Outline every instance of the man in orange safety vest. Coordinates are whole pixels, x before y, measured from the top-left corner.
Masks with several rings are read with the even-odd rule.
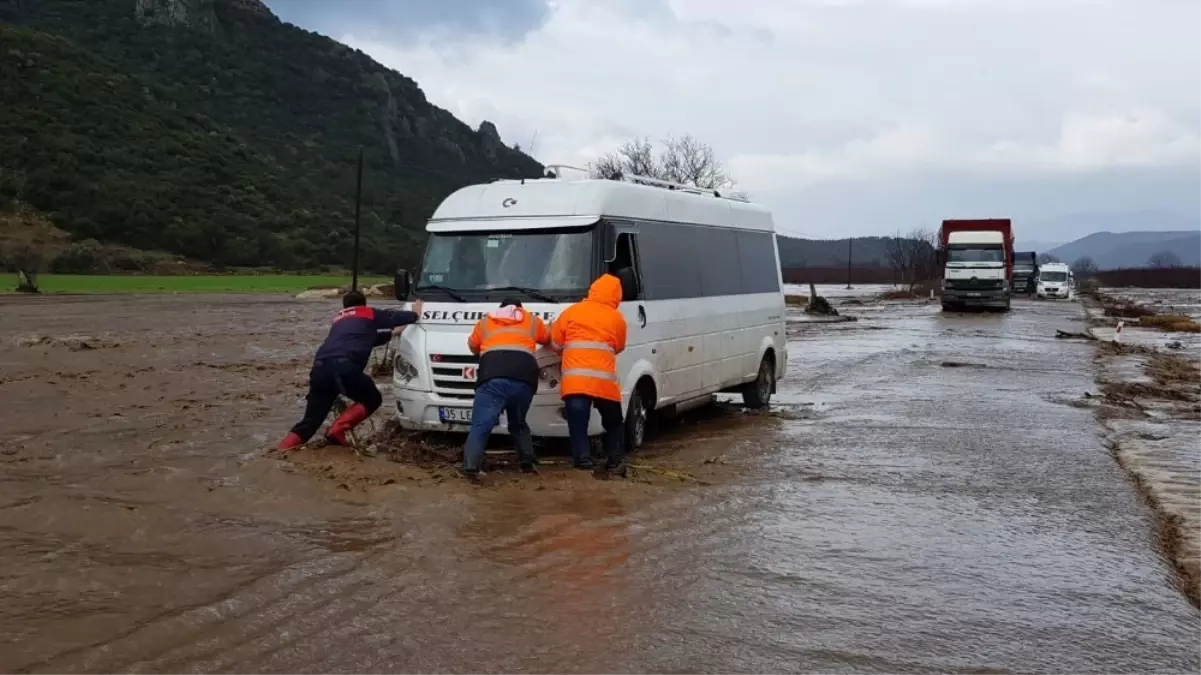
[[[617,309],[622,299],[621,281],[614,275],[604,274],[592,283],[586,299],[567,308],[554,322],[551,329],[551,347],[562,354],[561,394],[568,424],[574,467],[581,469],[594,469],[589,447],[588,428],[593,407],[599,412],[603,427],[606,456],[605,471],[610,475],[625,476],[624,441],[625,432],[622,407],[622,392],[617,371],[617,356],[625,349],[627,330],[625,318]]]
[[[476,324],[468,340],[469,350],[479,357],[471,427],[464,450],[464,473],[473,480],[481,474],[487,441],[502,411],[506,414],[508,429],[516,447],[521,471],[536,474],[536,463],[531,434],[526,418],[537,387],[539,370],[535,356],[537,346],[549,344],[549,331],[541,318],[524,310],[519,299],[505,298],[500,307],[485,314]]]

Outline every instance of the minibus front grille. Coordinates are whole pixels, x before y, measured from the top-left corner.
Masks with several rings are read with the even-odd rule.
[[[475,374],[471,373],[470,377],[464,377],[464,370],[474,370],[478,364],[478,357],[472,355],[432,354],[429,358],[435,393],[442,397],[469,400],[474,399],[475,379]]]

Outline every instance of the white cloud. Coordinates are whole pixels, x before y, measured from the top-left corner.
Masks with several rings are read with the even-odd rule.
[[[343,40],[419,81],[429,98],[472,124],[491,118],[507,141],[526,147],[537,132],[536,155],[545,162],[584,163],[635,134],[656,137],[688,132],[713,144],[745,189],[793,204],[797,195],[827,185],[859,184],[866,196],[894,181],[913,182],[926,172],[940,176],[1058,176],[1126,169],[1178,167],[1194,172],[1201,159],[1201,59],[1201,3],[1182,0],[822,0],[644,0],[556,0],[545,23],[518,41],[392,43],[342,36]],[[1176,193],[1147,198],[1187,208],[1196,195]],[[822,213],[804,214],[845,226],[846,215],[826,206]]]

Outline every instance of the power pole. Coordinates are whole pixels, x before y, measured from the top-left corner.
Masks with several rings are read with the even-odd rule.
[[[852,254],[853,238],[848,237],[848,251],[847,274],[847,289],[852,289],[851,282]]]
[[[360,146],[358,155],[355,210],[353,259],[352,266],[352,281],[351,290],[358,290],[359,255],[360,243],[360,225],[363,167],[364,148]]]

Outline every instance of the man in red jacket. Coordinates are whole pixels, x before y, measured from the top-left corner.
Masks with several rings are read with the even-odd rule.
[[[423,303],[419,300],[413,304],[413,311],[376,309],[367,306],[365,297],[360,291],[350,291],[343,298],[344,308],[334,317],[328,336],[317,352],[310,374],[309,388],[304,416],[279,444],[279,450],[292,450],[305,444],[320,427],[340,393],[355,402],[329,426],[326,438],[331,444],[346,445],[346,433],[369,416],[382,405],[382,396],[371,377],[364,372],[373,348],[387,343],[396,329],[415,323],[420,319]]]

